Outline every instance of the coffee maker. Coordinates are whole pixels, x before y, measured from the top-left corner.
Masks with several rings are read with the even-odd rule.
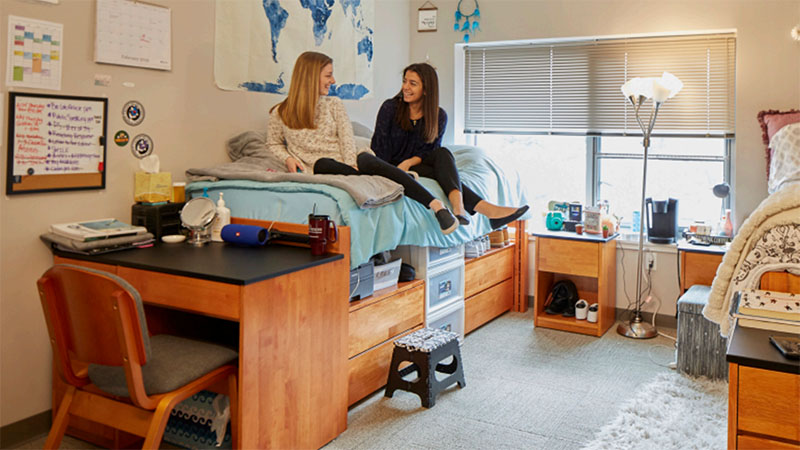
[[[666,244],[674,242],[677,238],[678,234],[678,200],[671,198],[661,201],[655,201],[651,198],[646,198],[646,210],[648,241],[653,243]]]

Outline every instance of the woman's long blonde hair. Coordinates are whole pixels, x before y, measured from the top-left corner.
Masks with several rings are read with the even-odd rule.
[[[315,110],[320,94],[320,75],[324,67],[333,63],[333,59],[322,53],[308,51],[301,54],[297,59],[294,66],[287,98],[282,102],[274,106],[270,111],[276,107],[283,122],[289,129],[313,129],[317,127],[314,122]]]

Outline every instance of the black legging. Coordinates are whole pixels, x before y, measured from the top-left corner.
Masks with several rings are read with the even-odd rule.
[[[419,176],[430,178],[436,180],[448,197],[452,190],[456,189],[462,192],[463,201],[465,209],[470,215],[475,214],[474,208],[483,199],[471,189],[461,183],[453,154],[448,149],[441,147],[437,147],[423,159],[421,163],[411,167],[409,170],[416,172]]]
[[[358,170],[348,165],[330,158],[322,158],[316,161],[313,168],[315,174],[365,175],[376,175],[385,177],[402,185],[406,196],[418,202],[429,209],[429,205],[435,198],[426,188],[419,183],[408,173],[384,161],[369,153],[364,152],[358,155],[357,160]]]
[[[323,174],[362,175],[376,175],[385,177],[402,185],[406,196],[422,204],[427,208],[435,198],[430,192],[409,174],[401,169],[369,153],[364,152],[358,155],[357,162],[358,170],[348,165],[329,158],[322,158],[316,161],[313,169],[314,173]],[[475,214],[475,207],[482,199],[468,187],[461,184],[452,153],[447,149],[439,147],[426,156],[421,163],[410,168],[420,176],[435,179],[447,195],[455,188],[462,192],[465,209],[470,214]]]

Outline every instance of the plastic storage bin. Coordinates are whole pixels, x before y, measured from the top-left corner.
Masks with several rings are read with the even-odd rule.
[[[397,285],[402,263],[402,259],[399,259],[383,265],[374,266],[373,289],[378,290],[383,289]]]
[[[458,333],[463,340],[464,334],[464,328],[465,304],[462,298],[461,300],[433,314],[430,314],[426,324],[427,327],[441,329]]]
[[[426,296],[426,311],[430,313],[456,300],[464,298],[464,271],[465,267],[462,260],[460,260],[438,269],[434,272],[430,273],[426,282],[427,295]]]
[[[454,261],[463,261],[464,257],[464,244],[447,248],[406,246],[400,246],[392,254],[402,258],[406,262],[415,268],[417,279],[424,279],[429,272],[438,271],[437,268]]]

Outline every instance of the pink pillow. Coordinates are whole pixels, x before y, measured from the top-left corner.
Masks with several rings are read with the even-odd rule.
[[[793,109],[788,111],[768,110],[759,112],[757,117],[762,129],[762,137],[764,144],[768,146],[765,148],[767,164],[767,177],[769,177],[769,170],[772,151],[769,148],[769,142],[775,133],[788,124],[800,122],[800,110]]]

